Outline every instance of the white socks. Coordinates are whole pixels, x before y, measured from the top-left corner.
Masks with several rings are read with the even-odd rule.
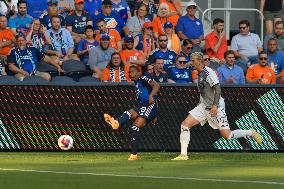
[[[180,141],[181,147],[181,154],[186,155],[187,155],[187,150],[190,139],[190,128],[189,128],[185,126],[181,125]]]
[[[228,139],[239,138],[250,136],[252,136],[252,131],[250,130],[234,130],[233,132],[232,130]]]

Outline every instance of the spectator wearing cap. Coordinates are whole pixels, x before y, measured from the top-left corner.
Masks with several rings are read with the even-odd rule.
[[[89,14],[85,11],[84,10],[84,0],[74,0],[75,4],[75,10],[69,13],[69,14],[66,18],[66,27],[69,31],[71,33],[72,37],[74,40],[75,44],[77,44],[79,43],[81,39],[85,39],[86,37],[84,33],[87,25],[93,25],[92,19]]]
[[[57,0],[49,0],[47,4],[48,5],[47,10],[47,14],[43,15],[40,19],[40,21],[44,28],[42,29],[45,31],[51,28],[51,17],[55,16],[59,16],[61,21],[61,26],[64,27],[65,27],[65,19],[61,14],[60,16],[58,8],[58,4]]]
[[[29,29],[33,19],[32,16],[28,15],[27,12],[27,5],[25,1],[21,0],[19,0],[17,4],[18,13],[17,13],[9,18],[8,23],[8,27],[13,30],[14,34],[20,33],[25,34]]]
[[[41,77],[44,79],[49,81],[51,78],[50,74],[45,72],[40,72],[37,70],[37,66],[38,62],[43,61],[48,63],[54,66],[58,69],[59,72],[62,72],[62,70],[58,64],[53,59],[46,56],[37,49],[33,47],[27,47],[25,37],[22,35],[17,35],[16,38],[16,48],[12,49],[7,58],[8,66],[9,66],[9,70],[14,73],[16,78],[22,81],[25,77],[29,76],[34,75]]]
[[[99,45],[99,43],[94,37],[94,30],[92,26],[91,25],[87,25],[85,31],[86,39],[81,39],[81,41],[79,43],[77,51],[77,55],[79,56],[81,61],[88,66],[90,66],[86,63],[88,63],[89,55],[89,51],[93,48]]]
[[[96,23],[97,23],[97,20],[102,19],[103,19],[106,21],[107,25],[106,24],[107,29],[114,29],[118,31],[122,37],[123,31],[125,35],[129,35],[130,34],[129,29],[125,24],[122,18],[120,18],[118,14],[113,11],[112,10],[112,2],[109,0],[104,0],[102,3],[102,12],[93,18],[93,22]],[[97,25],[95,23],[94,25],[95,30],[98,30]]]
[[[137,11],[137,15],[136,15],[132,17],[128,20],[126,25],[127,25],[131,33],[134,37],[138,35],[138,34],[142,32],[142,28],[145,21],[145,15],[147,14],[147,8],[145,4],[141,4]],[[148,20],[147,20],[146,21],[150,21]]]
[[[102,71],[105,69],[111,59],[111,55],[115,52],[115,49],[110,46],[110,36],[106,34],[101,34],[100,39],[100,45],[93,48],[89,51],[89,57],[88,64],[93,73],[93,77],[100,78],[101,76]]]
[[[153,30],[154,38],[157,39],[160,34],[164,34],[164,30],[163,25],[168,21],[172,23],[174,27],[176,26],[177,22],[177,21],[174,17],[170,15],[170,11],[168,5],[165,3],[161,3],[158,10],[157,15],[153,20],[152,25],[153,23]]]
[[[6,16],[2,15],[0,15],[0,55],[4,57],[4,61],[6,59],[8,54],[13,47],[14,46],[15,38],[13,31],[11,29],[7,28],[7,20]]]
[[[143,25],[142,32],[137,35],[134,39],[134,48],[137,50],[142,51],[146,59],[147,58],[148,58],[150,54],[155,48],[155,41],[153,37],[153,26],[151,22],[145,22]]]
[[[237,61],[244,65],[248,65],[257,63],[257,57],[259,53],[263,51],[262,44],[258,35],[250,32],[250,22],[247,20],[240,20],[239,25],[240,33],[234,36],[233,37],[231,43],[231,50],[235,51],[235,55],[238,59]]]
[[[153,1],[149,0],[141,0],[143,1],[137,2],[135,4],[135,9],[134,14],[137,15],[138,15],[138,9],[142,6],[140,5],[145,5],[147,9],[147,14],[145,15],[145,19],[146,18],[152,22],[153,20],[153,18],[157,16],[157,12],[158,10],[155,5]]]
[[[174,51],[170,50],[167,48],[168,38],[166,34],[160,34],[158,38],[158,48],[155,49],[150,55],[148,59],[148,62],[152,63],[154,62],[156,58],[163,58],[164,62],[164,70],[167,71],[169,66],[173,65],[173,64],[175,60],[177,55]]]
[[[129,66],[133,64],[138,66],[140,67],[144,65],[145,65],[145,59],[143,53],[135,49],[134,48],[134,40],[133,36],[129,35],[124,38],[125,48],[125,49],[120,52],[122,60],[125,66]]]
[[[198,46],[200,46],[204,39],[204,36],[203,25],[201,21],[195,17],[196,10],[197,8],[197,4],[194,2],[192,1],[187,3],[187,9],[186,7],[187,14],[179,18],[176,28],[176,31],[178,35],[181,40],[188,39],[190,39],[193,43],[196,50],[194,51],[199,51],[202,49]]]
[[[226,37],[224,29],[224,20],[223,20],[219,18],[215,18],[213,22],[213,26],[214,30],[207,35],[206,34],[205,41],[205,48],[206,52],[212,60],[214,59],[215,61],[219,63],[223,63],[225,62],[224,58],[224,54],[228,49]]]
[[[130,9],[126,1],[127,0],[111,0],[112,2],[112,10],[118,14],[123,20],[126,25],[127,20],[131,18],[131,14]]]
[[[74,43],[72,37],[70,33],[67,29],[61,27],[61,18],[58,16],[54,16],[51,19],[52,28],[50,29],[45,32],[47,37],[51,40],[51,44],[50,44],[45,52],[49,55],[53,56],[53,57],[62,61],[65,61],[70,59],[79,60],[77,54],[73,54],[74,52]]]
[[[103,19],[98,19],[96,24],[99,30],[99,35],[96,35],[96,40],[99,41],[100,41],[100,38],[101,34],[107,34],[110,38],[110,46],[116,50],[118,52],[122,50],[122,44],[121,37],[118,31],[114,29],[109,29],[107,28],[107,24],[105,20]]]
[[[89,15],[93,18],[94,16],[100,14],[98,13],[102,11],[101,10],[102,0],[85,0],[84,3],[84,10],[89,13]]]
[[[179,37],[177,35],[174,30],[173,26],[171,22],[167,22],[163,25],[166,36],[167,34],[168,39],[168,43],[167,48],[171,50],[175,51],[176,55],[177,53],[178,55],[181,50],[181,45]]]
[[[47,0],[25,0],[27,4],[27,14],[31,15],[34,18],[40,18],[41,15],[45,12],[46,12],[47,8]],[[58,0],[54,0],[52,1],[56,1]]]

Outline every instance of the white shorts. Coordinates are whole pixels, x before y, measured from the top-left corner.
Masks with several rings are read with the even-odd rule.
[[[225,109],[225,105],[224,101],[220,101],[218,109],[218,112],[216,116],[211,116],[211,114],[209,114],[210,110],[206,110],[205,107],[206,107],[205,104],[201,103],[196,107],[189,112],[193,117],[194,118],[199,121],[202,126],[208,121],[209,125],[214,129],[220,129],[218,130],[226,129],[230,129],[226,114]]]

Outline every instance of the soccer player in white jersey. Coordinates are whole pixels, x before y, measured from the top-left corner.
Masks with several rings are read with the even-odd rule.
[[[256,143],[262,144],[262,139],[260,135],[253,129],[247,130],[242,130],[240,129],[231,131],[229,125],[225,111],[225,105],[224,100],[221,96],[221,89],[217,74],[210,67],[204,66],[203,61],[203,54],[199,52],[196,52],[191,54],[190,62],[191,66],[198,71],[198,84],[197,84],[200,94],[200,101],[198,105],[193,109],[189,113],[186,119],[182,122],[181,127],[180,139],[181,149],[181,154],[172,160],[188,160],[187,150],[190,139],[190,129],[194,126],[198,124],[204,125],[208,121],[209,125],[214,129],[219,129],[220,134],[226,139],[240,138],[249,136],[254,138],[258,142]]]

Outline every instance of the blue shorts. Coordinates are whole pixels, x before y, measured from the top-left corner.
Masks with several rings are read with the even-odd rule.
[[[155,103],[151,105],[150,106],[148,102],[146,103],[142,103],[140,104],[134,109],[135,111],[138,115],[138,117],[142,117],[146,119],[148,121],[146,122],[151,122],[153,119],[157,117],[158,110],[158,106],[156,101]]]

